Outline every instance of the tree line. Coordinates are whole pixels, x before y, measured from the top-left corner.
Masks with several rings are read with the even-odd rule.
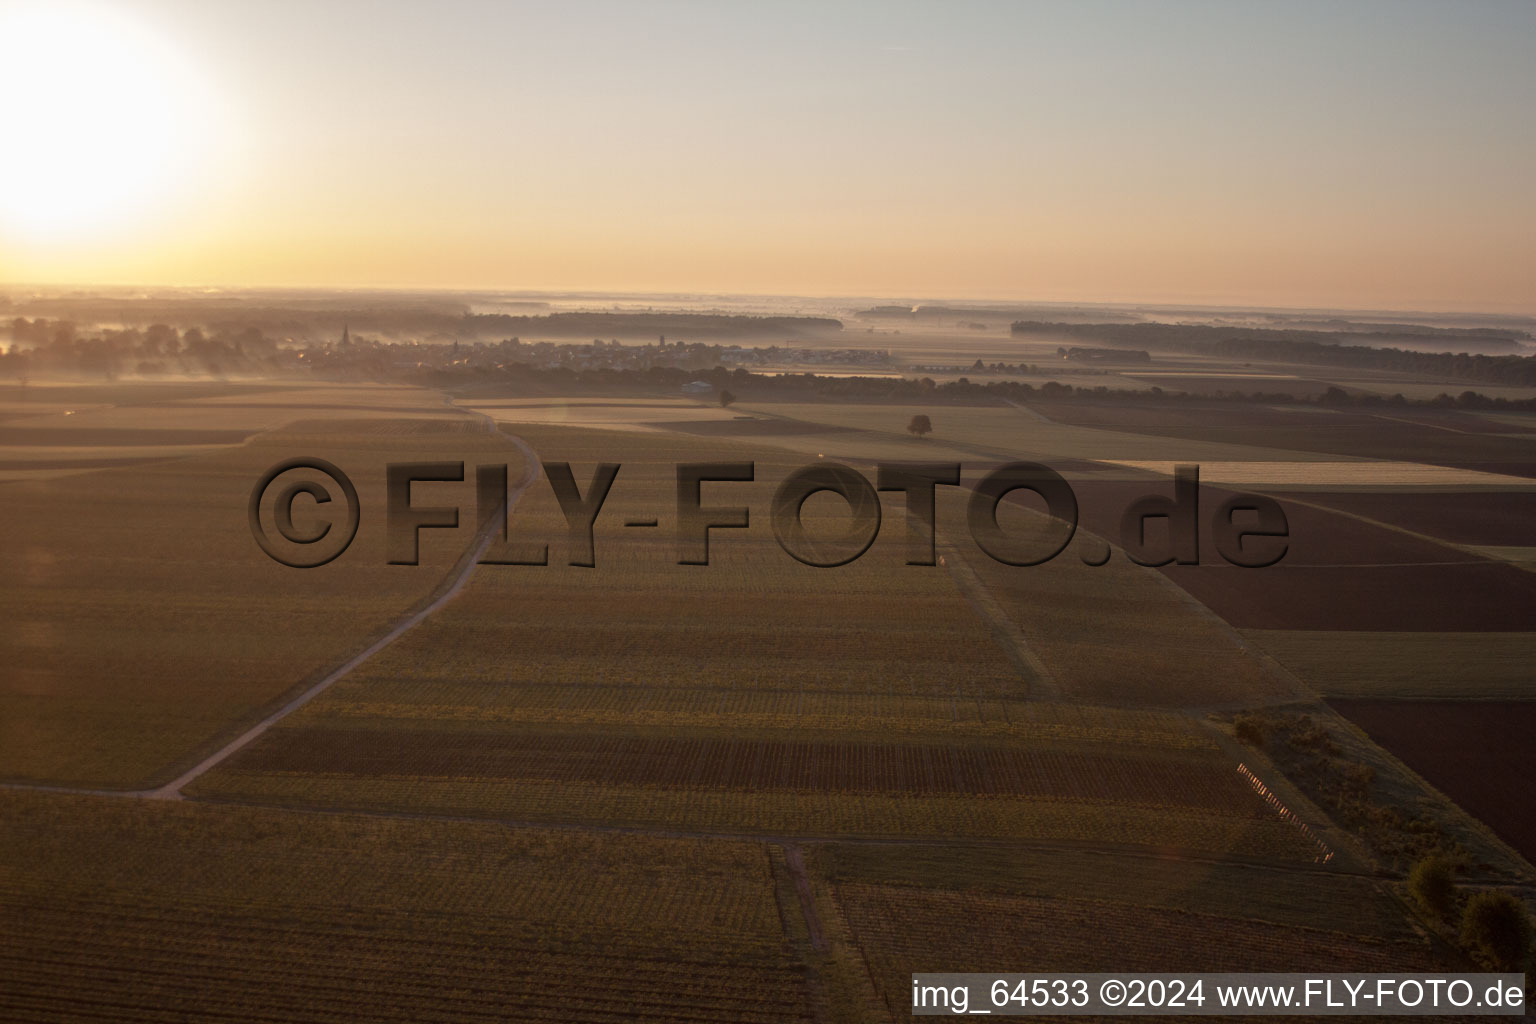
[[[1522,332],[1488,328],[1470,329],[1438,329],[1432,334],[1306,331],[1163,324],[1075,324],[1017,321],[1010,327],[1014,336],[1040,335],[1069,337],[1142,349],[1174,350],[1229,358],[1395,371],[1514,386],[1536,386],[1536,356],[1462,351],[1430,352],[1385,346],[1386,341],[1432,341],[1450,346],[1513,348]]]

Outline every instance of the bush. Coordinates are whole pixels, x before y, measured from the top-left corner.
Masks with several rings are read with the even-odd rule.
[[[1418,902],[1428,911],[1440,919],[1449,919],[1454,909],[1456,892],[1453,865],[1442,855],[1430,854],[1417,862],[1411,871],[1408,882],[1410,891]]]
[[[1499,970],[1518,971],[1526,961],[1532,939],[1532,923],[1521,902],[1509,893],[1495,889],[1476,893],[1468,902],[1462,918],[1462,940],[1468,947],[1477,952]]]
[[[1315,721],[1310,715],[1301,715],[1296,721],[1289,735],[1290,743],[1300,749],[1332,754],[1338,751],[1326,729]]]
[[[1245,714],[1237,716],[1234,722],[1235,735],[1240,741],[1261,749],[1264,745],[1264,734],[1262,726],[1258,718],[1254,716]]]

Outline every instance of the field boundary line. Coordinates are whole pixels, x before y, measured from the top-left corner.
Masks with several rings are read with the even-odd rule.
[[[1004,397],[1002,401],[1031,417],[1035,420],[1042,423],[1051,424],[1055,422],[1048,417],[1034,409],[1027,406],[1015,400]]]
[[[952,544],[944,542],[940,564],[947,568],[961,595],[992,628],[993,637],[1025,679],[1027,688],[1026,699],[1040,701],[1058,701],[1062,699],[1061,689],[1048,669],[1030,647],[1026,636],[990,592],[984,583]]]
[[[1290,692],[1266,698],[1249,699],[1212,705],[1189,705],[1184,710],[1194,712],[1259,707],[1320,699],[1320,694],[1282,663],[1242,635],[1239,630],[1157,567],[1141,567],[1154,579],[1200,616],[1213,624],[1219,633],[1223,634],[1244,654],[1254,661],[1264,672]]]
[[[1364,515],[1305,500],[1297,495],[1305,493],[1271,490],[1258,492],[1281,501],[1285,501],[1316,510],[1334,514],[1472,556],[1474,561],[1443,564],[1477,564],[1481,562],[1507,565],[1529,572],[1536,572],[1536,563],[1528,561],[1518,561],[1505,557],[1493,555],[1480,547],[1501,547],[1500,545],[1484,546],[1462,544],[1368,517]]]
[[[1387,421],[1425,427],[1463,435],[1486,436],[1479,432],[1460,429],[1441,424],[1427,423],[1410,419],[1385,415],[1380,413],[1370,413],[1372,417]]]
[[[755,844],[839,845],[965,848],[979,847],[1047,852],[1081,851],[1098,855],[1155,860],[1174,859],[1190,863],[1284,873],[1316,873],[1323,870],[1310,861],[1269,859],[1256,855],[1113,841],[1057,839],[1034,836],[989,836],[885,835],[761,832],[657,827],[640,824],[605,824],[593,822],[518,819],[426,809],[391,808],[361,804],[313,806],[252,797],[209,795],[185,797],[187,801],[202,804],[256,809],[287,814],[373,818],[492,826],[515,831],[641,836],[650,838],[719,841]],[[1374,870],[1340,870],[1329,867],[1327,872],[1366,878],[1385,877]],[[80,795],[124,796],[121,791],[99,794],[78,791]]]
[[[786,843],[782,847],[785,854],[785,861],[792,878],[811,945],[819,953],[826,953],[828,948],[819,917],[815,909],[809,876],[805,866],[802,849],[798,844]]]

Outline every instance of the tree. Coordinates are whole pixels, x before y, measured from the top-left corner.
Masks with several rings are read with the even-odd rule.
[[[1455,906],[1454,867],[1447,858],[1437,854],[1430,854],[1422,859],[1413,867],[1408,880],[1409,888],[1416,900],[1427,910],[1440,919],[1449,919]]]
[[[720,407],[724,408],[728,407],[736,401],[736,396],[730,390],[721,390],[718,395],[718,399]]]
[[[1506,891],[1486,890],[1472,895],[1464,911],[1462,925],[1462,939],[1465,944],[1482,955],[1498,969],[1504,971],[1516,971],[1525,963],[1532,940],[1532,923],[1520,901]]]
[[[1261,722],[1256,716],[1245,714],[1239,714],[1234,721],[1234,730],[1238,739],[1257,748],[1263,748],[1265,744],[1263,727]]]
[[[907,428],[910,433],[920,438],[932,431],[932,426],[929,416],[925,414],[917,414],[912,417]]]

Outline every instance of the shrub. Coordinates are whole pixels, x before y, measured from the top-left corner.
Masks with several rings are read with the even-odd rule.
[[[1479,953],[1499,970],[1512,971],[1520,969],[1525,963],[1532,940],[1532,923],[1520,901],[1505,891],[1489,890],[1474,894],[1465,908],[1462,921],[1462,940],[1470,948]]]
[[[925,414],[917,414],[912,417],[907,428],[909,432],[920,438],[932,431],[931,419]]]
[[[1335,753],[1337,749],[1327,731],[1309,715],[1301,715],[1296,721],[1289,737],[1291,743],[1300,749],[1330,753]]]
[[[1411,871],[1408,882],[1410,891],[1418,902],[1428,911],[1440,919],[1448,919],[1455,907],[1455,892],[1454,869],[1449,860],[1438,854],[1430,854],[1417,862]]]
[[[1255,747],[1263,748],[1265,736],[1259,719],[1252,715],[1237,715],[1234,724],[1236,737],[1243,742]]]

